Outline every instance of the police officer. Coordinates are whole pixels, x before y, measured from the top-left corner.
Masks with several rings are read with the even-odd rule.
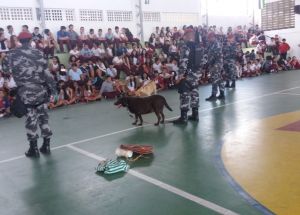
[[[47,62],[43,57],[43,53],[40,51],[31,47],[30,44],[32,36],[29,32],[22,32],[18,37],[22,46],[18,48],[9,51],[3,65],[4,72],[11,72],[14,79],[18,87],[17,89],[17,93],[20,99],[25,105],[27,109],[25,126],[27,133],[27,138],[30,144],[29,150],[24,154],[28,157],[39,157],[39,152],[37,144],[38,138],[39,137],[37,131],[39,125],[44,142],[40,149],[41,154],[50,154],[50,139],[52,135],[52,132],[48,124],[47,103],[49,100],[50,94],[56,94],[56,84],[48,69]]]
[[[199,120],[198,111],[199,103],[198,82],[198,78],[197,74],[193,72],[191,67],[190,69],[188,65],[193,65],[189,63],[190,53],[190,49],[183,40],[179,45],[179,50],[180,58],[178,75],[179,77],[177,81],[178,87],[178,92],[180,95],[180,106],[181,114],[179,118],[173,121],[174,124],[187,124],[187,120],[190,120],[198,122]],[[190,106],[192,109],[192,115],[188,117],[187,115]]]
[[[221,72],[223,68],[223,64],[222,47],[219,41],[217,41],[216,37],[214,33],[215,32],[209,32],[208,37],[208,43],[207,57],[210,75],[211,75],[212,88],[212,92],[210,97],[206,98],[206,101],[214,101],[218,99],[222,100],[225,99],[224,89],[224,85]],[[217,98],[218,89],[219,91],[219,95]]]
[[[223,52],[224,66],[224,70],[226,74],[226,81],[225,88],[235,88],[236,74],[237,72],[235,63],[237,58],[237,47],[234,41],[232,40],[227,40],[223,47]],[[231,85],[230,83],[231,81]]]

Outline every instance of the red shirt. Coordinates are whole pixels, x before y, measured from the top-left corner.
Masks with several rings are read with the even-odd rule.
[[[287,43],[280,43],[279,48],[279,53],[287,53],[289,51],[290,47]]]

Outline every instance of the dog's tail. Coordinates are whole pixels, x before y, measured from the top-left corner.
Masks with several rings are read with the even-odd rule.
[[[172,109],[168,104],[165,98],[164,103],[165,107],[170,111],[174,111]]]

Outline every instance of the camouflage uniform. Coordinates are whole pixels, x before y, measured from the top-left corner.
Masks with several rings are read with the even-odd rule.
[[[198,77],[196,73],[192,72],[192,71],[189,67],[190,50],[188,46],[185,44],[181,44],[179,53],[180,55],[179,70],[178,72],[179,78],[185,78],[179,82],[178,91],[180,95],[180,105],[181,115],[180,120],[186,122],[188,118],[187,115],[188,110],[189,112],[189,107],[191,107],[194,115],[198,117],[199,98],[198,87]],[[179,119],[174,121],[175,124]]]
[[[235,87],[236,73],[236,65],[235,65],[237,54],[237,48],[235,43],[228,43],[223,46],[223,50],[224,68],[224,72],[225,70],[227,80],[226,81],[226,87],[229,87],[229,82],[232,81],[232,87]]]
[[[207,58],[209,67],[209,71],[211,76],[212,88],[212,97],[216,97],[216,94],[218,93],[218,89],[220,91],[220,95],[224,95],[224,85],[221,72],[223,68],[223,64],[222,47],[220,43],[216,40],[210,42],[208,47],[207,54]]]
[[[4,72],[11,72],[14,79],[18,87],[18,91],[17,92],[21,100],[27,107],[25,127],[27,131],[27,137],[30,142],[38,140],[37,126],[39,125],[41,132],[41,136],[45,138],[51,138],[52,132],[48,124],[47,103],[49,100],[50,93],[56,94],[56,84],[48,69],[47,62],[43,57],[43,53],[36,49],[34,49],[28,46],[25,46],[8,51],[7,57],[4,62]]]

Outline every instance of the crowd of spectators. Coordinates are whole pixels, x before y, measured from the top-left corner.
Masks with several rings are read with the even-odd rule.
[[[51,30],[45,29],[41,34],[39,28],[35,27],[32,33],[32,47],[39,49],[44,53],[44,57],[49,59],[49,69],[57,83],[58,95],[50,97],[49,108],[53,108],[80,102],[87,102],[114,98],[122,93],[134,95],[136,90],[152,81],[156,83],[157,88],[161,90],[174,87],[179,67],[179,46],[185,41],[192,42],[195,47],[205,49],[209,46],[207,36],[213,32],[221,43],[225,43],[229,40],[236,43],[236,58],[237,78],[258,76],[262,73],[277,72],[283,70],[300,69],[300,64],[296,57],[288,57],[287,54],[290,48],[286,40],[281,38],[277,35],[271,38],[264,35],[257,25],[250,28],[238,26],[234,29],[230,27],[225,31],[215,26],[182,26],[184,28],[156,27],[149,40],[142,44],[132,34],[129,29],[116,26],[113,31],[110,27],[105,34],[101,29],[89,29],[88,33],[84,27],[80,27],[79,33],[75,31],[73,25],[69,25],[68,29],[62,25],[55,38]],[[10,100],[9,93],[16,85],[11,75],[2,71],[1,63],[5,57],[5,53],[11,49],[21,46],[12,26],[7,26],[7,31],[0,27],[0,117],[9,115]],[[210,83],[209,65],[201,64],[201,67],[195,68],[200,71],[199,85]],[[68,64],[63,65],[54,53],[65,53],[69,55]],[[21,31],[29,32],[28,26],[24,25]],[[251,46],[252,50],[242,51]]]

